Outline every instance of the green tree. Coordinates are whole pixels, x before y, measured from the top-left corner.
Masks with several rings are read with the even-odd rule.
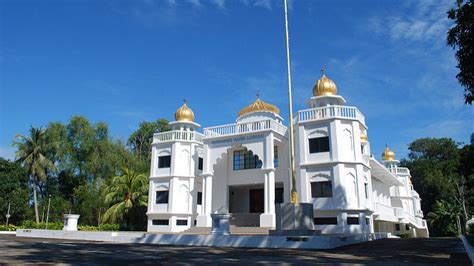
[[[458,229],[456,225],[458,217],[461,212],[459,205],[455,204],[442,200],[437,200],[433,206],[433,211],[427,214],[428,221],[433,235],[442,236],[452,236],[457,235]]]
[[[401,161],[402,166],[410,168],[414,187],[419,192],[422,199],[421,206],[424,212],[428,214],[427,219],[433,233],[442,236],[451,234],[452,235],[456,226],[456,219],[439,218],[445,209],[456,210],[455,216],[459,215],[465,221],[470,218],[471,211],[469,207],[473,205],[474,195],[473,191],[474,177],[472,173],[474,165],[472,144],[459,148],[460,144],[448,138],[424,138],[413,141],[409,146],[409,158]]]
[[[154,122],[148,122],[144,121],[139,124],[139,128],[134,132],[132,133],[128,139],[128,144],[131,148],[134,153],[140,161],[145,161],[149,165],[151,158],[151,145],[154,132],[156,133],[168,131],[172,128],[170,128],[168,120],[164,119],[159,119]]]
[[[464,87],[465,104],[471,104],[474,99],[474,0],[456,0],[456,7],[448,11],[448,18],[454,21],[454,26],[447,32],[447,44],[456,50],[456,57],[458,61],[458,66],[459,72],[456,76],[461,85]]]
[[[45,156],[45,152],[48,148],[45,139],[45,130],[41,128],[37,128],[31,127],[29,136],[18,135],[16,141],[14,141],[14,145],[18,148],[16,155],[17,160],[26,168],[32,184],[34,206],[36,222],[39,223],[39,219],[37,195],[37,188],[41,190],[42,197],[44,198],[44,192],[41,186],[43,182],[47,180],[48,176],[47,175],[48,171],[55,169],[53,162]]]
[[[146,221],[146,215],[145,217],[148,197],[148,181],[146,176],[127,168],[123,168],[123,174],[113,178],[111,183],[105,191],[105,204],[109,207],[102,217],[102,222],[120,223],[130,230],[144,229]]]
[[[10,224],[19,224],[22,220],[26,218],[29,208],[28,203],[29,199],[28,184],[28,176],[27,172],[19,163],[13,162],[0,158],[0,211],[0,221],[5,224],[5,215],[7,211],[8,205],[10,202],[10,212],[11,216],[9,220]]]

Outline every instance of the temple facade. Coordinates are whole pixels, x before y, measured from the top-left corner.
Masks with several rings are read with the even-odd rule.
[[[194,227],[212,227],[210,213],[230,213],[232,226],[274,228],[276,223],[276,204],[290,202],[292,184],[290,172],[289,132],[277,106],[264,102],[258,96],[255,102],[239,111],[235,123],[204,128],[203,133],[199,132],[200,125],[195,122],[194,112],[184,103],[175,113],[175,121],[170,123],[172,131],[154,134],[152,146],[152,157],[149,181],[148,232],[182,232]],[[380,162],[371,154],[367,128],[364,115],[355,107],[346,105],[346,100],[337,93],[337,85],[324,74],[315,84],[306,109],[297,111],[294,117],[296,187],[299,202],[312,203],[314,211],[314,228],[324,234],[338,234],[383,233],[394,235],[407,234],[414,237],[428,237],[429,233],[420,206],[420,197],[413,188],[409,170],[399,166],[393,152],[387,146]]]

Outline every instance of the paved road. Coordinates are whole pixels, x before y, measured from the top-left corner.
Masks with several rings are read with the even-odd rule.
[[[251,249],[169,246],[165,246],[134,244],[115,244],[80,241],[69,241],[45,239],[19,238],[12,236],[0,236],[0,262],[13,264],[22,263],[43,263],[116,264],[120,263],[129,264],[160,264],[177,263],[204,264],[229,263],[233,264],[266,263],[280,263],[303,264],[321,263],[380,264],[417,264],[471,265],[460,240],[453,238],[407,239],[387,239],[375,241],[329,250],[297,250]]]

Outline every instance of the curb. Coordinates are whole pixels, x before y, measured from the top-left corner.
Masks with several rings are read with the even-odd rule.
[[[462,241],[466,252],[468,255],[471,261],[471,264],[474,265],[474,247],[470,245],[469,241],[466,239],[464,235],[462,235],[461,238]]]

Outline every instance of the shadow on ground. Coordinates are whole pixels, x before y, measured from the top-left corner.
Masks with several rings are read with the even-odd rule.
[[[331,250],[300,250],[278,249],[232,248],[199,247],[181,246],[165,246],[141,244],[117,244],[94,242],[24,238],[17,238],[13,236],[0,236],[0,263],[63,263],[86,264],[112,264],[177,263],[202,264],[229,263],[233,264],[256,263],[283,263],[302,264],[323,263],[378,264],[433,264],[456,265],[471,265],[460,240],[455,238],[405,239],[385,239],[347,246]]]

